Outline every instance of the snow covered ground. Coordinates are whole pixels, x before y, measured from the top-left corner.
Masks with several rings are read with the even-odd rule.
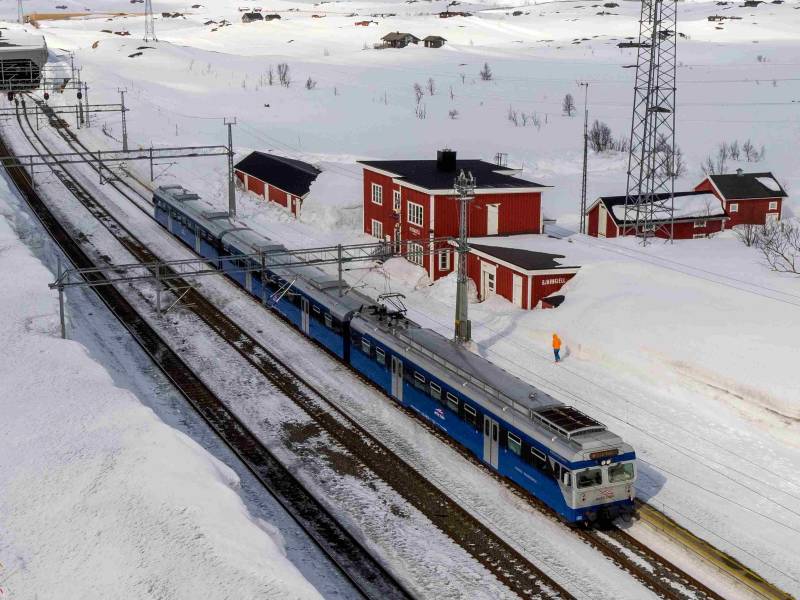
[[[286,557],[281,531],[250,514],[237,493],[238,476],[185,435],[164,424],[130,392],[116,386],[110,374],[87,355],[87,349],[77,342],[58,339],[58,303],[46,286],[53,276],[18,238],[9,218],[8,187],[1,181],[0,204],[0,328],[3,332],[4,358],[0,366],[3,455],[0,472],[0,584],[8,598],[178,598],[221,597],[317,598],[321,596]]]
[[[156,2],[156,10],[188,11],[185,18],[157,20],[160,42],[141,50],[142,18],[42,21],[51,50],[74,50],[94,102],[116,102],[118,87],[127,87],[131,143],[146,146],[225,142],[222,116],[238,116],[233,138],[238,149],[272,150],[326,164],[342,178],[341,196],[319,204],[297,224],[279,209],[240,195],[240,215],[270,236],[296,247],[362,240],[358,219],[335,217],[329,206],[357,206],[360,176],[349,166],[355,158],[425,158],[446,145],[465,156],[491,159],[499,150],[532,179],[555,187],[545,194],[545,213],[568,226],[577,222],[582,121],[561,115],[561,98],[570,91],[581,105],[577,80],[590,81],[590,116],[609,123],[616,137],[625,134],[630,118],[633,52],[615,45],[637,32],[638,5],[629,1],[610,8],[587,2],[549,2],[502,9],[489,4],[462,4],[474,17],[439,19],[446,2],[340,2],[315,5],[285,1],[272,3],[267,10],[281,10],[281,21],[241,25],[237,3],[215,0],[193,10],[178,2]],[[795,594],[800,592],[800,555],[788,552],[800,531],[799,431],[797,313],[800,295],[797,279],[768,272],[757,253],[728,236],[641,248],[629,241],[530,239],[529,247],[574,257],[582,272],[566,287],[568,301],[556,311],[524,313],[497,298],[471,308],[476,351],[602,420],[634,444],[641,457],[639,495]],[[723,141],[751,141],[766,152],[761,163],[728,161],[728,169],[772,170],[791,195],[799,178],[796,117],[799,3],[762,4],[755,8],[692,1],[679,6],[679,47],[677,137],[688,167],[676,187],[687,188],[701,180],[700,164]],[[391,290],[406,293],[413,318],[449,334],[454,288],[450,279],[417,289],[422,273],[390,263],[382,270],[349,272],[348,278],[369,293]],[[157,167],[158,183],[178,181],[224,207],[224,162],[209,159]],[[614,152],[589,155],[589,195],[620,194],[624,185],[625,156]],[[371,50],[371,44],[393,30],[442,35],[449,40],[443,49]],[[108,115],[81,135],[93,145],[114,148],[120,133],[116,116]],[[556,329],[567,344],[567,361],[552,366],[546,339]],[[412,85],[432,78],[436,93],[422,97],[427,118],[417,119]],[[290,65],[294,83],[288,88],[268,84],[268,71],[283,61]],[[531,115],[527,127],[515,126],[508,119],[509,109]],[[477,76],[485,62],[495,74],[488,83]],[[46,2],[30,0],[27,11],[52,9]],[[706,19],[716,14],[742,18],[717,24]],[[223,17],[234,23],[229,28],[202,24]],[[783,217],[797,212],[797,198],[789,198]],[[93,3],[95,10],[120,8],[110,0]],[[103,33],[101,29],[130,30],[130,38]],[[378,22],[366,28],[352,24],[364,19]],[[310,91],[303,85],[309,76],[318,83]],[[68,0],[70,11],[84,8]]]

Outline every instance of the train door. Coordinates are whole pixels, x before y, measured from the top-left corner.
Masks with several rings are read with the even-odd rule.
[[[252,287],[252,271],[248,270],[246,271],[245,272],[245,288],[248,292],[252,292],[253,288]]]
[[[201,235],[199,227],[197,227],[195,231],[195,242],[194,247],[195,251],[197,254],[201,254]]]
[[[301,329],[307,336],[309,333],[309,308],[310,304],[308,299],[302,296],[301,301]]]
[[[499,440],[499,427],[498,423],[484,414],[484,445],[483,460],[496,469],[498,468]]]
[[[391,393],[393,397],[402,402],[403,398],[403,363],[397,356],[392,356],[391,365],[392,378],[391,381]]]

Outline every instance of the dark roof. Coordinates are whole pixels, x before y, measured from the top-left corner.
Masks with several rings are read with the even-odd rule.
[[[726,174],[716,175],[709,175],[709,177],[722,195],[728,200],[735,199],[759,199],[764,198],[787,197],[786,193],[774,177],[771,172],[763,172],[759,173]],[[780,191],[771,190],[766,186],[757,180],[759,177],[771,178],[776,184]]]
[[[681,199],[686,199],[687,205],[692,198],[705,195],[711,196],[710,192],[698,191],[691,191],[689,192],[675,192],[674,195],[675,200],[674,205],[674,221],[679,221],[683,220],[692,221],[696,220],[700,217],[707,219],[719,219],[726,218],[727,216],[721,204],[715,200],[714,206],[718,206],[718,210],[712,212],[709,207],[709,214],[686,216],[680,216],[681,210]],[[606,206],[613,220],[618,224],[622,224],[624,219],[616,214],[613,208],[617,206],[624,206],[626,198],[623,194],[622,196],[606,196],[599,198]],[[653,196],[657,199],[662,200],[670,197],[670,193],[660,193]],[[656,223],[662,220],[655,219]],[[668,221],[665,217],[664,222]]]
[[[423,41],[437,41],[441,40],[442,41],[446,41],[446,39],[440,36],[436,35],[429,35],[424,38]]]
[[[510,170],[488,162],[470,159],[466,160],[457,159],[455,171],[443,171],[437,168],[437,160],[431,160],[358,161],[363,165],[392,173],[412,184],[430,190],[452,189],[456,177],[460,171],[471,172],[476,181],[476,189],[549,187],[541,184],[528,181],[507,174]]]
[[[308,193],[311,184],[317,177],[321,171],[308,163],[280,156],[254,151],[235,165],[235,169],[257,178],[293,195],[301,197]]]
[[[565,299],[565,295],[554,295],[546,298],[542,299],[542,301],[547,303],[553,307],[558,307],[563,303]]]
[[[403,32],[391,32],[385,35],[382,39],[386,41],[393,41],[400,40],[408,36],[414,39],[418,40],[420,39],[412,34]]]
[[[557,262],[556,259],[561,259],[565,256],[514,248],[469,243],[470,248],[516,266],[526,271],[539,270],[547,270],[565,268],[576,268],[574,267],[566,267]]]

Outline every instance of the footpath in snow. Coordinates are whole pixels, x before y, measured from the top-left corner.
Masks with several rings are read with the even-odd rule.
[[[129,391],[115,387],[110,374],[90,358],[81,344],[59,338],[57,301],[46,288],[53,275],[33,256],[16,235],[9,220],[8,189],[3,181],[0,204],[0,325],[4,359],[0,363],[0,434],[4,454],[0,466],[0,585],[6,598],[205,598],[317,598],[321,597],[285,556],[280,530],[251,516],[237,494],[238,477],[189,438],[164,424]]]

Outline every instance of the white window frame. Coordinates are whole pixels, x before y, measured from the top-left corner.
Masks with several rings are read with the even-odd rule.
[[[399,213],[401,210],[401,190],[393,190],[393,211]]]
[[[779,210],[778,209],[778,201],[770,201],[768,206],[768,210],[771,211]]]
[[[695,229],[700,228],[704,228],[708,225],[706,220],[697,220],[695,221],[694,222],[694,227]]]
[[[522,453],[522,441],[520,437],[516,435],[511,432],[507,432],[507,446],[510,452],[520,457]],[[512,448],[512,443],[518,450],[517,452]]]
[[[409,201],[407,203],[407,222],[411,225],[422,227],[424,220],[424,207],[420,204]]]
[[[700,239],[708,237],[705,235],[707,234],[693,234],[693,239]]]
[[[410,262],[419,266],[423,266],[424,260],[424,248],[421,244],[414,242],[409,242],[407,254],[407,258]]]
[[[383,240],[383,224],[380,220],[372,219],[371,222],[371,235],[374,237]]]
[[[383,188],[380,184],[372,183],[371,186],[371,199],[372,203],[382,206],[383,204]]]
[[[439,253],[438,258],[438,265],[440,271],[449,271],[451,267],[450,264],[450,260],[451,252],[448,250],[444,250]]]
[[[738,203],[730,203],[729,206],[729,212],[732,213],[738,213],[739,205]]]
[[[430,394],[433,398],[437,400],[441,400],[442,395],[442,391],[441,387],[436,383],[432,381],[429,383],[430,387]]]

